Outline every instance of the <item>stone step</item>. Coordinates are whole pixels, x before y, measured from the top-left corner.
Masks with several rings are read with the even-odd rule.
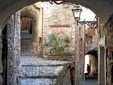
[[[60,61],[52,60],[48,60],[40,58],[36,55],[31,55],[33,56],[24,54],[22,56],[21,54],[20,60],[21,66],[24,65],[28,66],[29,65],[33,65],[31,66],[35,65],[33,66],[38,65],[43,65],[43,66],[47,65],[45,66],[50,65],[48,66],[53,65],[60,65],[71,64],[72,62],[67,61],[69,62],[65,61]]]
[[[42,78],[38,79],[30,78],[24,79],[26,78],[22,79],[22,77],[19,81],[19,85],[57,85],[55,84],[56,80],[57,79],[48,79],[44,78],[40,79]]]
[[[71,85],[70,82],[70,73],[67,66],[63,65],[64,66],[51,66],[53,65],[49,66],[37,66],[39,65],[35,66],[29,65],[28,66],[23,65],[19,68],[21,68],[20,70],[21,74],[20,72],[19,83],[19,85],[64,85],[68,84],[66,85]],[[63,84],[65,81],[66,83],[67,84]],[[66,81],[65,80],[66,78]]]
[[[20,61],[20,66],[21,64],[20,68],[19,81],[19,85],[71,85],[70,82],[70,72],[68,68],[70,65],[70,63],[65,61],[48,60],[46,60],[42,58],[36,57],[35,55],[33,56],[28,55],[30,56],[23,55],[25,56],[21,56]]]
[[[56,78],[59,74],[60,73],[64,70],[63,66],[39,66],[41,67],[37,66],[21,66],[20,73],[20,77],[23,78]]]
[[[33,35],[31,34],[21,34],[21,39],[24,40],[32,40],[33,39]]]
[[[21,46],[25,46],[23,45],[27,46],[25,45],[29,46],[32,45],[33,41],[32,43],[32,40],[21,40]]]
[[[33,49],[25,49],[21,48],[21,56],[28,56],[32,57],[33,56],[37,57],[37,55],[34,51]]]

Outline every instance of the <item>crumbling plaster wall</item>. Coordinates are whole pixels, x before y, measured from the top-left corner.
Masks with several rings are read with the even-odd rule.
[[[89,51],[90,50],[92,50],[98,47],[98,31],[97,33],[98,28],[88,28],[86,31],[86,35],[88,35],[84,37],[88,38],[86,37],[89,36],[93,37],[92,38],[92,43],[88,45],[91,47],[87,50]],[[87,42],[87,41],[86,40],[86,42]],[[87,47],[87,44],[86,45]]]

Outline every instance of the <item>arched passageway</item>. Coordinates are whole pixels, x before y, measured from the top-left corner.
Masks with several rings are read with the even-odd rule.
[[[90,83],[93,85],[97,85],[98,81],[98,54],[97,50],[91,50],[87,52],[85,56],[85,63],[84,68],[85,80],[84,85],[90,84]],[[92,82],[93,83],[91,83],[91,82]]]
[[[105,23],[109,18],[109,16],[113,13],[112,6],[112,2],[113,4],[112,0],[103,1],[103,0],[92,1],[84,0],[69,0],[69,2],[73,3],[77,3],[82,5],[90,9],[95,13],[102,19],[103,19]],[[14,1],[8,0],[10,1],[1,1],[0,4],[1,4],[0,9],[1,14],[0,15],[0,27],[3,27],[7,21],[10,16],[18,10],[27,5],[30,5],[39,1],[47,1],[45,0],[34,0],[30,1],[24,0]],[[101,2],[101,6],[100,4]],[[108,11],[110,12],[107,12]]]
[[[88,63],[86,63],[90,65],[90,75],[89,73],[90,77],[95,78],[97,79],[98,77],[98,51],[96,50],[92,50],[86,53],[87,57],[88,56],[87,60],[88,58]],[[86,59],[85,62],[87,61]],[[85,55],[85,57],[86,57],[86,56]]]
[[[9,0],[7,1],[1,1],[0,4],[0,13],[1,11],[0,18],[0,28],[3,29],[5,25],[6,24],[9,17],[15,12],[25,6],[28,5],[32,4],[38,1],[39,0],[34,0],[30,1],[32,0],[28,1],[26,0],[22,0],[16,1]],[[81,0],[77,1],[79,0],[73,0],[69,1],[72,3],[73,2],[78,3],[85,6],[89,8],[97,14],[100,18],[104,20],[105,23],[109,18],[110,16],[113,12],[112,7],[112,2],[113,4],[112,0],[105,1],[101,0],[97,0],[97,2],[95,1]],[[100,4],[102,1],[103,3],[100,5]],[[108,12],[106,12],[107,9]],[[107,1],[107,5],[106,3]],[[109,11],[108,9],[109,7]]]
[[[42,30],[39,29],[42,29],[42,22],[41,24],[42,20],[42,8],[40,7],[41,8],[35,7],[33,4],[32,6],[28,6],[23,8],[21,11],[21,52],[28,50],[33,50],[33,52],[37,54],[37,52],[40,54],[42,53],[39,53],[41,51],[40,47],[41,49],[41,44],[39,44],[43,42],[39,42],[39,38],[42,37]]]

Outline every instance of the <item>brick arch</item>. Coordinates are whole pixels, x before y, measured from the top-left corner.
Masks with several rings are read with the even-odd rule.
[[[104,22],[108,20],[109,16],[113,13],[112,7],[113,8],[112,4],[113,4],[112,0],[102,1],[104,0],[89,0],[91,1],[87,0],[67,0],[72,3],[77,3],[86,7],[90,9],[95,13],[102,19],[104,20]],[[23,7],[29,5],[33,4],[39,1],[49,1],[47,0],[21,0],[15,1],[17,0],[13,1],[15,0],[8,0],[8,1],[6,0],[1,2],[0,3],[0,28],[4,28],[2,27],[6,25],[5,24],[10,16],[17,11]]]

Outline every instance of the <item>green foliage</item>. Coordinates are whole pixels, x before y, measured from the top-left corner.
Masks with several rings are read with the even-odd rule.
[[[51,41],[56,41],[56,36],[53,34],[49,35],[50,42]]]
[[[51,49],[51,53],[60,55],[64,53],[64,47],[62,43],[61,44],[62,38],[63,37],[58,36],[60,37],[57,37],[53,34],[52,34],[49,36],[50,42],[53,42],[53,48]]]

